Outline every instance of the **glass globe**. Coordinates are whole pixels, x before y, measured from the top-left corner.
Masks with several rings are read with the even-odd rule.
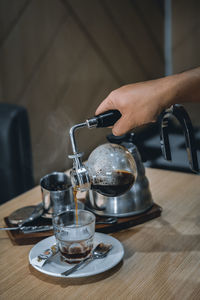
[[[123,194],[129,190],[135,182],[136,174],[136,166],[135,161],[133,157],[129,151],[124,147],[120,145],[108,143],[100,146],[95,149],[89,156],[87,165],[90,178],[91,182],[91,189],[95,190],[99,193],[106,196],[111,197],[119,196]]]

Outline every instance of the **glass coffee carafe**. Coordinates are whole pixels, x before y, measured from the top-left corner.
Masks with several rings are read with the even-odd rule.
[[[136,175],[136,167],[134,159],[130,152],[122,146],[115,144],[111,144],[107,143],[96,148],[90,155],[88,159],[87,166],[88,171],[91,183],[91,189],[92,189],[103,195],[113,197],[122,195],[130,189],[134,183]]]

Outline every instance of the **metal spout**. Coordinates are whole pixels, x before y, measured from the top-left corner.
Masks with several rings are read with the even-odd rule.
[[[77,190],[84,191],[90,189],[91,184],[87,168],[86,167],[82,162],[83,151],[82,153],[78,152],[76,143],[75,138],[75,131],[80,128],[87,127],[87,122],[83,123],[77,124],[72,127],[71,128],[69,132],[72,147],[73,155],[68,155],[69,159],[73,159],[73,168],[70,174],[71,178],[72,184]]]

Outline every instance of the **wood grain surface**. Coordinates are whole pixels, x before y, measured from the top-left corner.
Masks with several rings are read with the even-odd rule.
[[[196,175],[153,169],[147,169],[147,175],[150,181],[150,185],[154,200],[163,208],[162,216],[144,224],[112,234],[116,238],[124,245],[125,255],[123,261],[112,269],[104,273],[91,277],[79,279],[59,279],[42,274],[31,267],[28,261],[28,255],[32,245],[14,246],[10,240],[6,232],[0,232],[0,299],[126,299],[200,299],[200,177]],[[39,203],[41,199],[40,188],[36,188],[1,206],[1,225],[3,225],[3,218],[8,215],[14,210],[23,206]]]

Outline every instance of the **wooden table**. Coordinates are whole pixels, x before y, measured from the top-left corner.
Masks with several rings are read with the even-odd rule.
[[[0,299],[98,299],[194,299],[200,299],[200,177],[196,175],[153,169],[147,169],[147,175],[149,179],[154,201],[163,207],[163,212],[161,217],[141,225],[112,234],[116,238],[124,245],[125,255],[123,261],[112,269],[106,272],[92,277],[79,279],[67,279],[50,277],[39,272],[29,265],[28,255],[32,245],[20,246],[13,246],[6,232],[0,232],[0,278]],[[3,217],[7,216],[14,210],[23,206],[39,203],[41,199],[40,188],[36,188],[1,206],[0,217],[3,225]]]

